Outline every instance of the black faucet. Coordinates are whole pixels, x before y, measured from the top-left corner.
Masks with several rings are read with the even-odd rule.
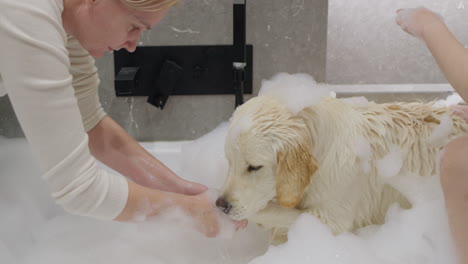
[[[243,97],[245,77],[246,57],[246,0],[234,0],[233,11],[233,44],[234,48],[233,69],[233,81],[235,97],[235,107],[237,107],[245,102]]]

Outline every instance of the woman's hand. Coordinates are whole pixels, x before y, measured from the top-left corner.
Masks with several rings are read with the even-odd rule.
[[[133,139],[114,121],[110,117],[106,116],[92,129],[88,132],[90,149],[93,155],[109,167],[132,179],[129,183],[129,194],[126,206],[122,212],[115,220],[122,221],[131,221],[142,220],[162,214],[173,208],[178,208],[193,218],[197,230],[209,237],[213,237],[219,234],[222,212],[217,209],[214,201],[205,192],[209,189],[204,185],[188,181],[180,177],[149,153]],[[238,230],[244,228],[248,222],[228,220]],[[223,219],[223,225],[227,221]]]
[[[444,23],[442,18],[439,14],[435,13],[428,9],[423,7],[418,8],[400,9],[395,12],[397,12],[396,23],[406,32],[417,38],[424,38],[424,32],[427,27],[435,23]]]
[[[208,237],[214,237],[218,236],[221,230],[220,228],[221,226],[222,217],[226,218],[221,211],[217,208],[212,200],[207,194],[202,194],[195,196],[186,196],[185,206],[184,207],[186,212],[193,218],[195,222],[195,226],[198,231]],[[228,221],[233,225],[236,231],[239,231],[247,226],[247,220],[238,221],[229,219]]]
[[[196,230],[208,237],[214,237],[218,236],[222,228],[239,231],[247,225],[247,221],[235,221],[230,219],[226,221],[226,216],[223,220],[223,214],[215,205],[214,201],[207,192],[194,196],[185,195],[148,188],[128,180],[129,191],[127,203],[123,211],[115,220],[126,222],[138,222],[143,221],[169,213],[174,209],[180,210],[185,214],[185,218],[189,220],[194,226]]]
[[[168,176],[164,175],[161,175],[160,178],[167,177],[165,178],[167,182],[165,185],[168,187],[164,188],[168,191],[178,193],[186,195],[197,195],[203,193],[209,189],[204,185],[199,183],[188,181],[180,177],[167,168],[168,174]]]

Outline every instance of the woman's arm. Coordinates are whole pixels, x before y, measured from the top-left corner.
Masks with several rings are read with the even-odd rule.
[[[95,127],[88,131],[89,141],[89,147],[93,156],[106,165],[137,183],[150,188],[164,191],[190,195],[200,194],[208,189],[200,184],[187,181],[179,177],[162,163],[150,154],[129,135],[113,120],[109,116],[105,116]]]

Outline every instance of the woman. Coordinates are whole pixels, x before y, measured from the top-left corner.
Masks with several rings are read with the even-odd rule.
[[[202,193],[208,189],[202,185],[183,180],[147,152],[115,122],[105,114],[99,102],[97,91],[99,82],[93,57],[99,57],[109,51],[124,48],[131,52],[135,50],[137,41],[143,31],[149,29],[161,20],[176,0],[1,0],[0,8],[0,95],[7,93],[29,143],[39,162],[54,199],[68,212],[107,220],[128,221],[159,215],[169,208],[179,208],[193,218],[199,231],[210,237],[216,236],[219,231],[218,214],[213,203]],[[130,179],[111,174],[98,168],[95,158]],[[245,222],[234,222],[238,228],[245,226]]]
[[[425,8],[414,8],[414,9],[397,10],[397,22],[405,31],[414,36],[421,39],[427,46],[436,60],[440,68],[449,82],[465,101],[468,102],[468,52],[464,47],[450,32],[440,16]],[[456,139],[448,144],[445,149],[441,164],[441,182],[444,193],[449,222],[454,240],[458,250],[461,263],[468,263],[468,145],[468,137],[464,136]],[[455,112],[468,120],[468,109],[465,107],[459,107]]]

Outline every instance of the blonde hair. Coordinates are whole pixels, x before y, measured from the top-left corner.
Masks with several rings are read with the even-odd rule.
[[[123,0],[124,3],[130,7],[141,11],[158,11],[166,9],[172,6],[177,3],[177,0]]]

